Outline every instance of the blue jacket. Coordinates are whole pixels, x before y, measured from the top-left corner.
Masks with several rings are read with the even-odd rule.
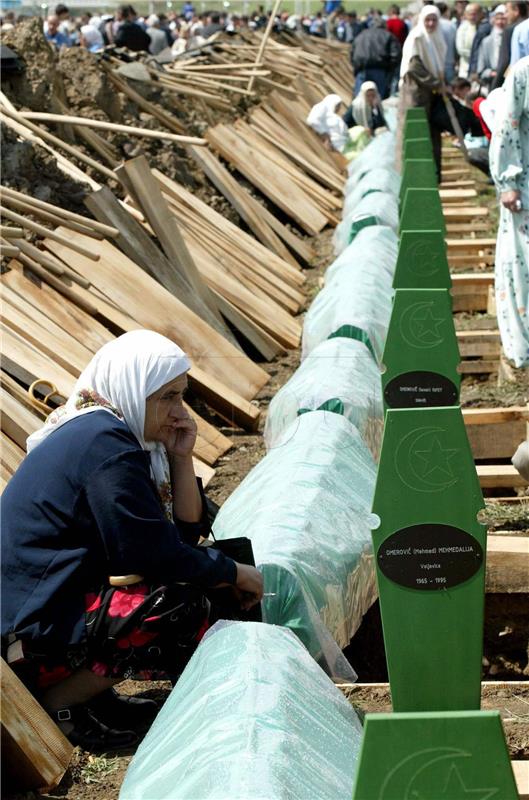
[[[87,592],[100,590],[110,575],[141,574],[149,583],[185,582],[208,588],[221,582],[236,583],[236,564],[217,550],[195,547],[205,525],[167,521],[157,491],[150,475],[150,459],[125,424],[108,412],[101,410],[77,417],[56,430],[24,459],[2,495],[2,636],[12,633],[31,643],[33,652],[49,652],[54,648],[80,643],[84,637],[84,599]]]

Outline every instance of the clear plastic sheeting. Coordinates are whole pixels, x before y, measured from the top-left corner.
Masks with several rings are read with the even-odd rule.
[[[321,342],[302,363],[298,369],[272,400],[268,412],[264,434],[267,449],[273,449],[283,436],[285,429],[295,421],[299,414],[323,408],[328,413],[340,413],[356,427],[374,456],[378,458],[383,424],[383,405],[379,370],[371,354],[363,343],[352,339],[338,337]]]
[[[376,472],[374,459],[357,429],[344,417],[333,412],[311,411],[297,417],[260,463],[255,466],[222,507],[213,525],[213,531],[217,539],[245,536],[251,539],[256,563],[264,575],[265,593],[271,593],[262,603],[265,622],[287,626],[296,633],[314,658],[333,677],[348,680],[355,674],[339,649],[347,645],[376,596],[376,587],[373,564],[371,530],[377,524],[370,513]]]
[[[266,624],[218,622],[202,641],[130,764],[119,796],[120,800],[309,800],[346,800],[352,796],[362,734],[361,724],[351,705],[318,666],[295,636],[287,630]]]
[[[343,217],[348,216],[356,207],[361,200],[370,193],[380,192],[392,196],[397,200],[399,194],[401,183],[401,177],[395,170],[387,168],[378,168],[371,171],[360,180],[353,185],[345,187],[345,201],[343,209]]]
[[[358,228],[364,218],[372,218],[372,224],[378,224],[388,226],[397,231],[399,221],[398,216],[398,202],[394,195],[384,195],[378,192],[365,195],[352,211],[344,217],[335,230],[333,241],[335,252],[338,256],[351,242],[351,238],[354,227]]]
[[[375,225],[364,228],[360,231],[351,244],[346,247],[328,268],[324,277],[326,286],[334,280],[341,277],[342,270],[347,273],[363,271],[366,260],[377,263],[378,269],[386,271],[393,278],[398,252],[399,238],[393,229],[387,226]]]
[[[302,349],[302,359],[306,358],[322,341],[336,335],[345,335],[362,340],[362,334],[366,336],[365,342],[380,364],[390,319],[393,292],[392,287],[392,272],[380,268],[376,255],[371,258],[366,257],[358,265],[357,269],[343,269],[316,295],[305,316],[303,328]]]

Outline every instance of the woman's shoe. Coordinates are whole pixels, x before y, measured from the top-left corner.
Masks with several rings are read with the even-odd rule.
[[[157,704],[151,700],[120,694],[112,688],[103,692],[94,698],[87,704],[95,717],[111,728],[123,729],[144,732],[151,726],[159,710]]]
[[[139,743],[139,737],[134,731],[118,729],[110,727],[96,717],[88,707],[83,705],[77,705],[70,708],[62,709],[50,714],[72,744],[92,753],[113,752],[130,749]]]

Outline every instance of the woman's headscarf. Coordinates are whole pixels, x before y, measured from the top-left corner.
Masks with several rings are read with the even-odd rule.
[[[104,46],[104,41],[101,32],[92,24],[82,25],[80,31],[86,44],[87,49],[91,51],[102,49]]]
[[[356,124],[361,125],[366,128],[372,128],[372,123],[373,109],[366,96],[368,90],[373,90],[376,94],[376,104],[383,119],[382,102],[375,82],[371,81],[367,81],[361,84],[359,95],[352,101],[353,116]]]
[[[399,77],[403,77],[408,71],[411,59],[415,56],[419,56],[423,64],[432,75],[442,79],[444,75],[444,69],[447,46],[439,25],[432,34],[428,33],[424,25],[425,17],[433,15],[440,19],[439,9],[433,5],[426,5],[421,9],[416,26],[411,30],[404,43]]]
[[[144,435],[146,401],[149,396],[190,369],[191,364],[185,353],[169,339],[155,332],[146,330],[136,330],[125,334],[106,344],[95,354],[76,382],[73,393],[65,404],[51,413],[43,426],[27,439],[27,451],[31,451],[62,425],[79,416],[102,409],[113,414],[125,422],[143,449],[150,452],[152,475],[163,501],[166,514],[172,518],[172,502],[169,463],[165,447],[159,442],[145,442]]]
[[[332,94],[327,96],[319,103],[312,107],[306,120],[308,125],[319,134],[328,134],[333,148],[341,152],[349,140],[348,130],[342,118],[337,114],[336,110],[342,99],[336,94]]]

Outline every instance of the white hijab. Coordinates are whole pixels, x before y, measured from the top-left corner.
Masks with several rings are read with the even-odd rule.
[[[399,77],[403,78],[408,71],[411,59],[415,56],[419,56],[426,69],[433,75],[442,79],[444,75],[444,69],[447,46],[439,24],[433,34],[428,33],[424,25],[424,21],[427,16],[434,15],[440,20],[440,11],[435,5],[426,5],[421,9],[416,26],[411,30],[404,43]]]
[[[51,413],[43,426],[27,439],[27,451],[29,452],[39,445],[51,434],[60,427],[76,417],[99,410],[104,410],[124,420],[142,448],[150,452],[152,476],[159,490],[167,516],[172,517],[172,501],[169,462],[165,448],[160,442],[145,442],[144,429],[147,398],[166,384],[189,370],[191,365],[185,353],[174,343],[160,334],[146,330],[136,330],[125,334],[106,344],[95,354],[76,382],[73,393],[65,404]]]
[[[342,118],[336,113],[336,109],[343,100],[336,94],[332,94],[327,96],[319,103],[313,106],[306,119],[307,124],[318,133],[323,135],[327,133],[334,149],[342,152],[349,139],[349,135],[347,127]]]
[[[372,119],[372,107],[367,100],[366,95],[367,91],[374,90],[376,94],[376,104],[382,116],[383,116],[382,102],[375,82],[371,81],[367,81],[361,84],[359,95],[353,101],[352,105],[353,111],[353,116],[356,124],[361,125],[366,128],[371,127]]]

